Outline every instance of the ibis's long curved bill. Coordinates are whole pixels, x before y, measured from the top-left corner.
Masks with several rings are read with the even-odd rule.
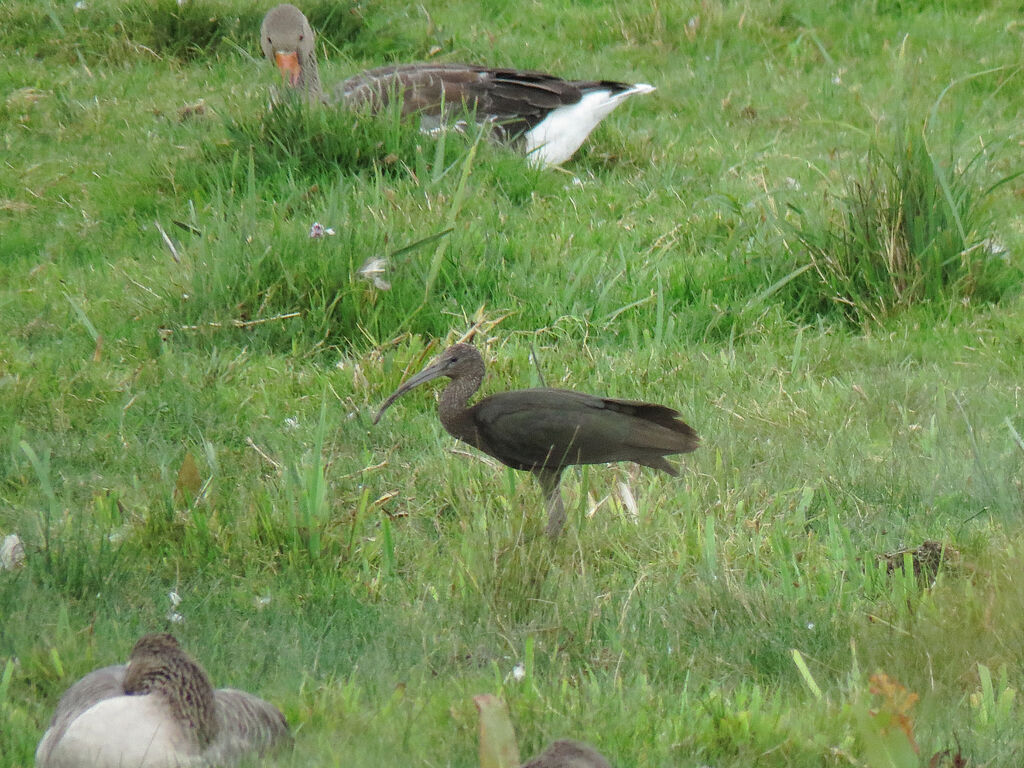
[[[373,420],[373,424],[377,424],[385,411],[396,400],[405,393],[419,385],[444,375],[445,362],[438,361],[429,365],[407,380],[386,399],[378,411]]]

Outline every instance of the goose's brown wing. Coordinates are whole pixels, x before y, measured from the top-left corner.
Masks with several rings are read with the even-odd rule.
[[[533,128],[553,109],[578,102],[587,90],[605,87],[614,93],[632,87],[626,84],[609,81],[570,81],[540,72],[480,67],[457,64],[429,64],[421,63],[383,67],[367,71],[342,83],[339,97],[346,105],[380,110],[397,95],[401,97],[403,114],[418,112],[428,115],[439,115],[443,103],[446,110],[465,110],[475,113],[478,122],[493,121],[508,135],[513,136]]]
[[[274,748],[291,744],[292,738],[284,715],[272,704],[252,694],[237,689],[217,689],[215,693],[218,722],[218,731],[205,757],[228,762],[250,753],[263,754]]]

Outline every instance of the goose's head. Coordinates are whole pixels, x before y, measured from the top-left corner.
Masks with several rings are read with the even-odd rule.
[[[315,48],[315,36],[304,14],[295,6],[288,4],[281,4],[270,10],[264,18],[261,28],[261,46],[265,57],[275,63],[287,84],[294,87],[299,86],[303,81],[303,69],[309,67]]]

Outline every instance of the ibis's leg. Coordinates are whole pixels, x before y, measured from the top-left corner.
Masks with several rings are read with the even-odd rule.
[[[546,533],[550,539],[556,539],[560,535],[566,519],[566,512],[562,501],[559,484],[562,470],[560,468],[555,470],[548,469],[534,470],[545,496],[548,518]]]

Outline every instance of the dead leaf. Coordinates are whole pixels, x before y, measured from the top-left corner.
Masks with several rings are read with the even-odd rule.
[[[884,711],[905,735],[915,753],[919,752],[913,733],[914,722],[910,712],[919,698],[918,694],[910,691],[894,679],[884,673],[880,672],[870,676],[869,692],[882,697],[880,712]]]
[[[195,500],[202,486],[202,480],[195,460],[191,452],[187,451],[184,457],[176,479],[174,497],[177,502],[189,504]]]
[[[959,748],[954,752],[950,749],[934,753],[929,763],[927,768],[943,768],[948,765],[951,768],[967,768],[968,762]]]
[[[0,200],[0,210],[9,211],[17,213],[24,213],[30,210],[32,210],[33,206],[27,202],[8,199]]]
[[[207,113],[207,106],[204,100],[202,99],[194,103],[185,105],[178,109],[177,113],[179,122],[183,122],[192,119],[203,116]]]

